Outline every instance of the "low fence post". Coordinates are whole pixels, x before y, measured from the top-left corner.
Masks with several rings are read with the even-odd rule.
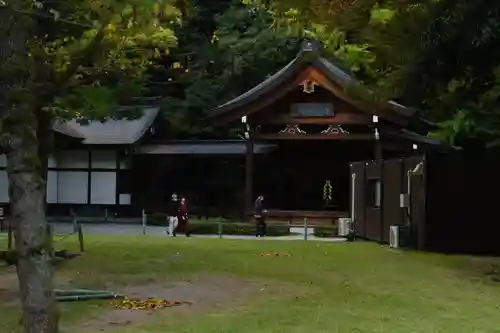
[[[142,211],[142,234],[145,235],[146,235],[147,229],[147,215],[144,209]]]
[[[221,217],[218,221],[218,232],[219,238],[222,238],[223,229],[222,226],[222,221]]]
[[[308,218],[306,217],[304,217],[304,240],[307,241],[308,237]]]
[[[83,253],[84,251],[84,242],[83,229],[81,224],[77,224],[78,239],[80,248],[80,252]]]
[[[78,232],[77,225],[77,219],[76,214],[73,214],[72,219],[73,227],[73,231],[74,233]]]

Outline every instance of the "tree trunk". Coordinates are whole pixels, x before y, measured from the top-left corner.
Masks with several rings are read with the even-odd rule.
[[[7,1],[8,6],[0,7],[0,89],[0,152],[6,153],[11,213],[11,218],[14,229],[20,295],[23,311],[23,324],[25,333],[58,333],[58,320],[52,282],[53,270],[50,260],[51,242],[46,236],[45,203],[46,186],[38,152],[39,150],[37,137],[38,123],[35,115],[36,109],[34,99],[39,92],[34,83],[34,71],[33,60],[30,56],[29,45],[33,35],[37,33],[36,25],[31,16],[10,9],[9,5],[13,8],[24,8],[25,2],[18,0]]]
[[[58,333],[58,319],[55,298],[53,292],[53,268],[50,261],[51,241],[47,235],[47,224],[45,218],[45,200],[46,186],[39,157],[39,149],[37,137],[37,122],[33,110],[21,107],[17,110],[12,110],[13,119],[9,119],[7,130],[9,147],[7,154],[7,169],[9,181],[9,190],[11,206],[11,215],[15,228],[16,249],[18,256],[17,272],[19,280],[19,287],[23,310],[24,333]]]

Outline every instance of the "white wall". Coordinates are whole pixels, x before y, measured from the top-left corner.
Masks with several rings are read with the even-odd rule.
[[[47,203],[53,204],[58,202],[58,195],[59,181],[58,172],[56,171],[48,171],[47,178]]]
[[[116,184],[117,186],[116,172],[109,172],[91,172],[91,204],[106,204],[111,205],[116,203]]]
[[[55,156],[54,167],[67,170],[50,171],[52,174],[52,181],[56,182],[56,184],[47,184],[48,198],[50,193],[53,200],[52,203],[77,204],[86,204],[88,200],[88,171],[82,170],[70,170],[73,169],[88,169],[89,165],[89,155],[88,151],[82,150],[76,150],[72,151],[61,151],[56,153]]]
[[[92,155],[91,160],[92,168],[105,169],[116,169],[116,165],[117,155],[116,151],[108,151],[100,150],[98,151],[92,151]]]
[[[64,151],[56,153],[54,157],[49,157],[48,164],[48,168],[58,168],[59,170],[49,170],[47,177],[47,202],[54,204],[58,203],[65,204],[88,204],[89,180],[89,172],[83,169],[89,169],[89,161],[92,169],[102,169],[98,171],[91,171],[90,188],[90,204],[107,204],[111,205],[116,203],[117,174],[115,170],[117,165],[117,155],[116,151],[110,150],[98,150],[90,152],[92,155],[90,161],[88,151],[82,150],[76,150],[72,151]],[[5,203],[9,201],[7,176],[5,170],[0,170],[0,203]],[[126,169],[130,168],[129,160],[120,161],[120,169]],[[0,155],[0,169],[6,166],[5,155]],[[130,204],[130,202],[124,198],[125,200],[120,199],[120,204]]]
[[[56,153],[57,167],[66,169],[77,168],[88,168],[89,162],[89,156],[88,151],[80,151],[76,150],[74,151],[64,151]]]
[[[74,204],[86,204],[88,196],[88,171],[57,171],[58,182],[57,183],[57,203]]]
[[[47,201],[50,203],[57,203],[57,175],[52,172],[48,172],[47,197]],[[4,169],[0,171],[0,203],[8,203],[10,200],[8,190],[8,184],[7,171]],[[7,165],[6,156],[2,154],[0,157],[0,168],[5,168]],[[48,167],[56,167],[56,161],[52,156],[48,160]]]

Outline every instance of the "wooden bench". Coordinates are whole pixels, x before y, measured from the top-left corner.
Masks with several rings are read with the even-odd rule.
[[[350,213],[335,211],[301,211],[269,210],[265,214],[267,224],[273,225],[287,225],[291,227],[300,227],[304,226],[304,218],[307,218],[307,225],[311,227],[319,227],[336,226],[338,218],[348,217]]]

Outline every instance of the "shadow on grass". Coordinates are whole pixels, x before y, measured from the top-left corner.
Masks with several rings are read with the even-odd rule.
[[[500,283],[500,257],[486,256],[470,256],[462,255],[458,256],[452,255],[444,255],[445,260],[441,259],[442,264],[446,267],[455,271],[458,277],[477,282],[491,283],[496,284]]]

